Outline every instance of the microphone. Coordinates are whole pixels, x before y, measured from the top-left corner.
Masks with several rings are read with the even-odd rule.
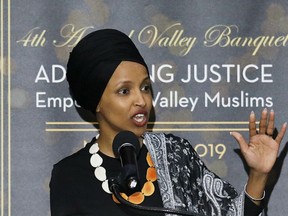
[[[135,134],[133,132],[129,131],[121,131],[114,138],[112,146],[114,154],[116,158],[120,158],[122,169],[122,171],[118,180],[120,185],[124,191],[128,189],[129,190],[135,190],[138,185],[139,180],[139,176],[137,160],[137,156],[140,150],[140,145],[139,140]]]

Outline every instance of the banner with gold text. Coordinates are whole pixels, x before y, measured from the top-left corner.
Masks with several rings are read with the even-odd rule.
[[[288,47],[288,2],[283,0],[276,1],[268,0],[221,0],[217,1],[207,0],[200,1],[192,0],[141,0],[87,0],[83,1],[69,0],[58,1],[32,0],[13,1],[3,0],[1,4],[1,48],[0,52],[1,90],[1,151],[0,158],[1,164],[0,183],[1,197],[0,216],[50,216],[49,195],[49,184],[53,164],[83,147],[97,133],[92,116],[84,112],[77,113],[77,104],[69,94],[66,78],[66,64],[70,50],[87,34],[98,29],[115,28],[126,33],[133,40],[146,61],[150,72],[154,95],[155,121],[149,123],[149,130],[157,132],[173,133],[189,140],[208,167],[222,178],[230,182],[237,190],[241,191],[247,179],[246,167],[241,158],[238,145],[228,132],[237,131],[248,137],[248,117],[251,111],[255,111],[257,119],[264,108],[275,110],[277,130],[288,118]],[[267,187],[268,207],[265,211],[268,216],[288,216],[288,183],[287,144],[288,138],[286,134],[282,143],[278,160],[273,170]]]

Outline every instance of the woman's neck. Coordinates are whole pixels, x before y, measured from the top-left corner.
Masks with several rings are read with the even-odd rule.
[[[96,141],[98,143],[99,149],[102,153],[110,157],[113,157],[114,159],[115,156],[113,152],[112,145],[114,137],[115,136],[105,136],[105,134],[101,134],[100,132],[100,135]]]
[[[98,134],[100,134],[96,141],[98,144],[100,152],[101,152],[106,155],[110,157],[116,158],[115,157],[115,155],[114,155],[112,146],[114,138],[116,135],[107,134],[99,132],[101,133]],[[140,145],[140,149],[142,147],[143,139],[144,138],[139,138]]]

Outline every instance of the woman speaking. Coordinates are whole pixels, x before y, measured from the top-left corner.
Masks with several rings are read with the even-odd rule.
[[[99,127],[99,133],[84,148],[54,165],[50,184],[51,192],[51,216],[88,215],[102,216],[113,215],[121,216],[136,215],[161,215],[128,207],[119,201],[110,190],[109,179],[117,177],[122,169],[121,161],[117,158],[112,146],[115,137],[122,131],[128,131],[133,133],[139,143],[139,148],[136,159],[139,178],[139,182],[135,188],[120,188],[121,197],[130,203],[139,206],[146,206],[178,210],[184,212],[192,212],[199,215],[209,215],[226,216],[261,215],[265,193],[265,186],[268,176],[277,158],[280,143],[286,131],[286,123],[282,126],[276,138],[272,138],[275,114],[273,110],[269,112],[265,109],[261,113],[259,128],[256,128],[256,118],[254,112],[249,115],[249,141],[245,140],[239,132],[230,132],[239,144],[242,154],[250,169],[247,182],[243,184],[243,191],[239,193],[227,182],[208,170],[195,151],[189,141],[171,134],[147,132],[147,125],[152,107],[152,92],[148,69],[146,63],[129,37],[120,31],[111,29],[103,29],[91,33],[86,36],[76,45],[71,53],[67,66],[67,78],[72,96],[82,108],[90,111],[96,116]]]

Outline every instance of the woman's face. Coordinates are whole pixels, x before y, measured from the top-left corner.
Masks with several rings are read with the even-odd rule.
[[[119,132],[123,130],[128,130],[134,132],[139,137],[145,132],[147,125],[152,104],[151,83],[146,68],[142,65],[134,62],[126,61],[122,61],[114,72],[106,87],[96,110],[101,135],[103,133],[111,135],[109,136],[114,136]]]

